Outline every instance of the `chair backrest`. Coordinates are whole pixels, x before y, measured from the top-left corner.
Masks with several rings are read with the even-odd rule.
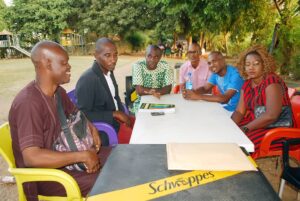
[[[11,138],[10,129],[8,122],[6,122],[0,126],[0,153],[8,164],[10,168],[16,168],[15,161],[12,148],[12,142]]]
[[[67,93],[68,95],[68,96],[75,105],[77,104],[77,99],[75,95],[75,89],[72,90]]]
[[[289,165],[290,151],[289,153],[290,149],[290,146],[294,146],[294,148],[300,149],[300,138],[293,138],[295,139],[290,139],[283,141],[283,157],[282,157],[284,169],[285,168],[291,166]]]
[[[215,85],[212,89],[212,94],[215,95],[220,95],[221,94],[220,90],[219,90],[217,85]]]
[[[125,93],[125,103],[128,108],[131,108],[133,102],[137,99],[137,95],[135,89],[132,84],[132,76],[126,76],[125,81],[126,90]]]
[[[180,85],[178,84],[179,85],[175,85],[173,89],[173,93],[176,94],[178,94],[180,91]]]
[[[296,95],[292,97],[291,100],[292,109],[295,121],[296,121],[296,127],[299,128],[300,128],[300,95]]]

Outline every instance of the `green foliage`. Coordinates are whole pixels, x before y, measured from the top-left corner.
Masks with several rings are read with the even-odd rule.
[[[84,19],[86,15],[87,12],[88,14],[91,6],[91,0],[71,0],[69,4],[68,5],[69,12],[66,18],[66,23],[68,24],[68,28],[72,28],[74,30],[78,30],[76,31],[82,34],[83,34],[85,26],[85,25],[83,22]]]
[[[206,36],[206,41],[210,43],[210,47],[216,49],[220,49],[227,53],[228,49],[228,42],[235,43],[245,43],[245,40],[251,33],[252,37],[250,43],[266,43],[270,40],[272,31],[271,31],[275,23],[275,14],[272,10],[270,1],[252,0],[253,1],[243,0],[239,1],[229,0],[202,1],[196,0],[166,0],[162,1],[154,0],[149,0],[150,3],[154,5],[162,5],[161,9],[165,16],[163,21],[157,25],[156,29],[159,31],[163,30],[169,32],[183,33],[186,35],[193,35],[196,33],[204,32]],[[217,42],[215,38],[220,38]],[[210,39],[215,41],[209,41]]]
[[[294,54],[296,55],[292,57],[292,63],[290,71],[291,78],[295,80],[300,80],[300,52],[299,50],[297,54]]]
[[[102,0],[100,1],[96,0],[92,0],[89,12],[87,12],[83,21],[84,26],[88,27],[90,31],[97,33],[98,36],[113,36],[117,35],[123,38],[126,33],[138,30],[142,30],[149,29],[162,18],[159,18],[160,14],[156,9],[149,5],[143,0]]]
[[[6,28],[7,28],[6,22],[5,21],[3,17],[3,13],[5,12],[6,6],[3,0],[0,0],[0,31],[1,31]]]
[[[69,27],[68,21],[70,25],[73,18],[74,21],[79,18],[74,18],[75,14],[79,11],[72,6],[77,5],[82,1],[70,0],[57,0],[53,1],[43,0],[34,0],[30,1],[24,0],[14,0],[13,6],[9,7],[6,12],[4,18],[9,22],[10,28],[13,32],[18,34],[20,37],[20,41],[24,42],[28,44],[34,43],[42,39],[59,40],[59,35],[62,30]]]
[[[190,35],[195,38],[201,34],[201,45],[205,40],[208,50],[217,49],[231,55],[238,55],[240,51],[253,44],[262,44],[266,46],[270,44],[275,23],[279,23],[279,43],[275,55],[284,74],[290,71],[299,72],[300,24],[299,16],[300,8],[300,0],[281,0],[279,15],[274,2],[280,1],[260,0],[216,0],[212,1],[204,0],[57,0],[53,1],[45,0],[14,0],[13,6],[6,8],[2,0],[0,0],[0,30],[7,25],[3,22],[7,22],[9,30],[20,35],[20,40],[30,45],[42,39],[58,40],[60,32],[67,27],[81,34],[86,36],[87,42],[94,42],[100,36],[116,37],[129,42],[132,46],[133,52],[143,48],[149,40],[153,43],[173,43],[177,35],[184,35],[187,39]]]
[[[130,32],[132,33],[128,33],[125,37],[125,40],[130,44],[132,48],[132,52],[135,51],[137,52],[138,51],[144,48],[146,44],[147,40],[147,39],[146,35],[140,32]]]
[[[244,39],[241,41],[236,40],[235,42],[230,42],[228,46],[228,54],[234,57],[238,57],[241,52],[241,51],[246,49],[250,46],[251,42],[251,34],[246,34],[248,35],[245,35]]]
[[[280,74],[285,75],[291,74],[293,78],[299,77],[299,64],[300,42],[300,19],[299,8],[300,8],[298,0],[287,0],[284,5],[282,9],[278,11],[280,15],[279,22],[280,27],[278,33],[279,39],[279,43],[277,48],[275,52],[275,56],[278,62],[280,69]]]

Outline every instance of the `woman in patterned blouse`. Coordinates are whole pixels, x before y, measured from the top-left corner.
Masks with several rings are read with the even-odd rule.
[[[277,75],[275,73],[276,67],[274,59],[263,46],[257,45],[250,48],[241,54],[237,66],[239,67],[240,73],[246,80],[242,88],[240,99],[237,107],[231,118],[243,131],[254,144],[256,152],[259,149],[261,141],[264,136],[271,128],[267,127],[278,120],[283,106],[291,106],[288,94],[288,90],[286,85],[282,79]],[[255,119],[255,106],[265,106],[266,112]],[[281,145],[280,139],[272,142],[271,149],[279,149]]]

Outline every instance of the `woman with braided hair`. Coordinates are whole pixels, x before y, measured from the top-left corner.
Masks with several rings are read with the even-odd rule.
[[[264,136],[271,128],[269,128],[271,124],[277,121],[281,113],[283,106],[291,106],[287,87],[283,80],[275,73],[276,67],[275,60],[267,51],[263,46],[257,45],[248,49],[240,55],[237,66],[238,66],[241,76],[246,80],[242,88],[239,102],[237,107],[231,118],[243,131],[254,144],[255,146],[255,153],[260,147],[261,140]],[[255,106],[265,106],[265,112],[259,116],[255,117]],[[272,142],[271,149],[279,149],[281,145],[280,139]],[[291,113],[291,121],[293,126],[293,116]]]

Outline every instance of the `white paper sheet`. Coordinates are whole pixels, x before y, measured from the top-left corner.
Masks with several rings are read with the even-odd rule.
[[[197,144],[166,144],[167,149],[168,167],[169,170],[189,170],[222,171],[257,171],[257,170],[240,148],[237,144],[225,143],[201,143]]]

